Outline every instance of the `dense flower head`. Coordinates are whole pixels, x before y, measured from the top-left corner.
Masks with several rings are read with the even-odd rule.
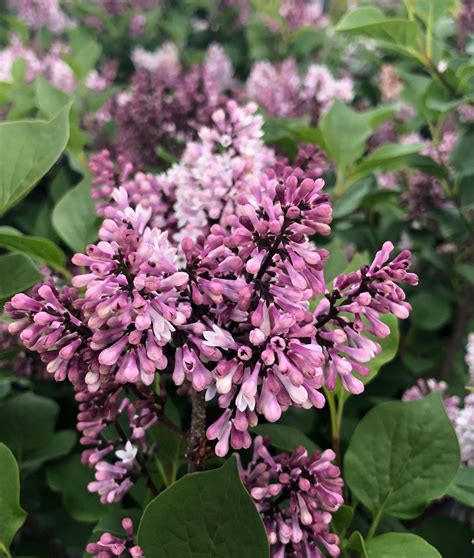
[[[31,82],[40,75],[44,77],[53,85],[59,89],[68,92],[73,90],[76,84],[76,79],[70,66],[62,59],[62,55],[67,52],[67,48],[64,44],[57,42],[52,45],[49,51],[44,53],[36,50],[28,46],[24,46],[17,38],[13,38],[9,46],[0,52],[0,81],[9,83],[13,81],[12,71],[14,66],[15,61],[22,59],[25,64],[25,78],[26,82]]]
[[[150,389],[143,386],[134,388],[133,395],[127,395],[123,386],[112,381],[102,387],[100,391],[91,393],[88,389],[77,389],[75,397],[79,405],[77,420],[77,428],[81,435],[80,443],[87,448],[82,452],[81,462],[95,470],[95,480],[88,484],[89,491],[98,493],[102,503],[119,502],[133,485],[140,472],[142,463],[147,461],[153,448],[147,441],[146,433],[158,420],[159,403]],[[117,432],[115,437],[111,435],[111,431]],[[104,436],[107,428],[108,435]]]
[[[338,536],[330,532],[331,514],[343,504],[343,481],[338,467],[332,464],[336,454],[331,450],[321,452],[315,451],[310,455],[303,446],[298,446],[291,454],[283,453],[272,456],[269,450],[269,441],[259,436],[254,441],[252,459],[246,468],[240,467],[241,478],[255,503],[264,523],[270,545],[270,556],[281,558],[289,556],[297,558],[321,558],[325,556],[338,556],[340,553]]]
[[[352,101],[353,95],[353,86],[350,78],[335,79],[326,67],[314,64],[309,66],[304,76],[300,76],[295,60],[288,59],[278,64],[262,61],[255,64],[247,81],[246,90],[248,97],[258,103],[272,116],[291,117],[310,115],[313,122],[317,121],[320,115],[327,111],[336,99],[346,102]]]
[[[86,550],[90,555],[96,558],[111,558],[115,557],[128,558],[139,558],[144,557],[143,551],[139,546],[134,544],[133,537],[133,523],[131,518],[123,518],[122,525],[126,538],[122,538],[114,535],[108,532],[103,533],[97,542],[88,544]]]
[[[320,408],[326,403],[320,389],[335,390],[337,381],[352,394],[364,390],[359,376],[369,373],[366,364],[381,350],[375,339],[389,335],[389,329],[379,316],[388,312],[404,320],[411,308],[399,283],[417,284],[417,276],[409,272],[410,254],[406,249],[390,261],[393,244],[386,242],[370,266],[336,277],[330,287],[323,276],[328,250],[317,248],[309,238],[329,235],[333,209],[320,177],[323,155],[306,146],[296,155],[306,169],[288,166],[262,143],[262,121],[253,103],[242,107],[233,101],[213,113],[213,126],[200,129],[199,142],[189,142],[181,161],[159,176],[135,173],[132,165],[122,156],[114,163],[106,151],[90,160],[94,178],[93,197],[100,200],[98,212],[104,218],[97,243],[88,246],[85,254],[75,254],[72,262],[82,270],[72,280],[74,288],[57,289],[52,283],[41,286],[28,295],[16,295],[6,309],[16,321],[11,325],[30,349],[38,351],[58,380],[68,377],[82,389],[95,394],[113,382],[123,385],[151,385],[157,372],[171,373],[175,385],[190,385],[195,391],[205,391],[208,402],[215,398],[221,414],[207,430],[207,438],[217,440],[216,453],[221,456],[252,444],[248,429],[256,424],[260,414],[273,423],[291,406]],[[172,243],[164,226],[174,231]],[[318,302],[314,312],[309,306],[315,298]]]
[[[79,380],[79,373],[91,391],[95,391],[112,377],[121,383],[140,381],[147,385],[153,382],[155,371],[164,369],[168,363],[162,349],[170,340],[176,326],[185,322],[189,312],[187,305],[178,301],[178,292],[187,284],[188,276],[176,268],[176,249],[169,244],[166,233],[147,226],[151,211],[143,209],[139,204],[135,210],[128,207],[126,191],[122,190],[124,204],[117,209],[116,220],[105,219],[99,234],[101,240],[95,245],[89,245],[86,254],[76,254],[73,259],[74,264],[85,268],[89,272],[76,275],[72,281],[76,288],[62,287],[59,291],[50,280],[38,286],[28,295],[16,294],[6,308],[12,317],[19,320],[9,325],[10,333],[18,333],[26,347],[40,353],[43,360],[48,363],[47,369],[59,381],[69,376],[74,383]],[[84,288],[86,293],[80,296],[78,290]]]
[[[200,127],[211,123],[211,116],[216,109],[224,105],[228,90],[233,87],[232,66],[222,48],[217,45],[211,45],[203,62],[188,69],[179,64],[176,48],[167,43],[153,54],[139,49],[134,52],[134,60],[138,69],[132,78],[130,92],[117,104],[116,115],[119,130],[118,137],[118,150],[131,161],[139,166],[155,166],[160,161],[156,151],[159,147],[174,155],[179,155],[184,148],[186,141],[196,139]]]
[[[8,0],[8,5],[11,10],[16,12],[23,22],[31,29],[39,29],[44,27],[53,33],[58,34],[69,28],[75,27],[76,23],[61,9],[61,4],[60,0]]]
[[[257,184],[263,171],[274,163],[275,157],[274,152],[263,144],[263,118],[255,112],[257,108],[253,102],[241,107],[234,101],[228,101],[224,109],[219,109],[212,114],[212,127],[202,127],[199,132],[199,141],[189,143],[179,164],[172,167],[167,174],[169,180],[175,184],[175,192],[176,202],[174,207],[179,233],[178,238],[189,236],[194,238],[201,233],[205,234],[212,223],[222,224],[227,214],[232,213],[234,209],[236,196],[240,193],[248,192],[253,185]]]

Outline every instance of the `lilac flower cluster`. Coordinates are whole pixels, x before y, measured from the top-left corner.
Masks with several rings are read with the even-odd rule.
[[[57,381],[67,378],[92,393],[99,393],[111,383],[151,386],[157,372],[171,374],[175,385],[190,384],[195,391],[205,391],[207,400],[216,399],[222,415],[207,429],[207,438],[217,440],[216,453],[223,457],[230,448],[250,447],[249,426],[255,425],[260,414],[273,423],[291,406],[321,408],[325,401],[321,388],[334,389],[338,380],[347,391],[360,394],[364,387],[358,376],[369,373],[366,364],[381,350],[374,338],[383,338],[390,332],[379,316],[389,312],[404,320],[411,310],[398,283],[417,284],[417,276],[408,272],[410,253],[405,250],[389,262],[393,244],[386,242],[370,266],[335,278],[330,288],[324,280],[324,264],[330,254],[309,242],[312,235],[329,235],[332,209],[322,178],[310,179],[304,170],[276,164],[274,169],[263,170],[274,159],[260,141],[261,123],[252,106],[241,107],[230,101],[226,109],[214,112],[214,128],[201,129],[202,144],[190,144],[183,159],[190,186],[176,183],[174,210],[180,247],[168,242],[167,233],[151,225],[156,203],[136,203],[150,183],[145,174],[130,180],[131,167],[121,158],[115,167],[106,153],[92,161],[98,178],[95,193],[108,195],[114,185],[113,203],[100,209],[104,219],[97,244],[89,245],[85,254],[75,254],[72,263],[85,270],[73,278],[73,287],[58,288],[50,281],[34,288],[30,294],[16,294],[6,308],[15,322],[9,326],[29,349],[38,352]],[[169,171],[168,177],[184,172],[181,164]],[[315,311],[310,311],[310,300],[320,298]],[[200,209],[203,222],[190,219]],[[221,164],[216,173],[207,167]],[[202,155],[209,148],[211,156]]]
[[[273,17],[266,13],[260,15],[264,24],[272,31],[276,33],[283,31],[296,31],[304,27],[322,28],[326,26],[328,21],[324,13],[324,2],[321,0],[281,0],[278,4],[278,13],[277,18]],[[237,18],[236,21],[240,25],[246,22],[252,15],[252,9],[250,0],[220,0],[224,8],[232,8],[236,13]]]
[[[46,53],[22,44],[18,38],[13,37],[8,47],[0,51],[0,81],[8,83],[14,82],[12,72],[16,61],[23,60],[25,64],[25,73],[24,78],[27,83],[34,81],[38,76],[42,76],[55,87],[65,92],[72,92],[77,87],[77,79],[71,67],[64,61],[63,56],[68,53],[68,46],[57,40]],[[102,91],[110,85],[115,77],[116,69],[113,61],[108,61],[101,69],[100,73],[96,70],[91,70],[85,78],[84,83],[87,89],[96,92]]]
[[[474,6],[470,0],[462,0],[460,9],[457,20],[457,25],[460,38],[464,41],[467,35],[474,34]]]
[[[288,59],[278,64],[262,61],[255,64],[246,83],[246,92],[249,98],[255,101],[260,105],[272,116],[291,117],[310,115],[313,123],[317,122],[320,115],[327,111],[336,99],[349,103],[353,97],[353,84],[350,78],[335,79],[326,67],[314,64],[310,65],[304,76],[300,76],[295,60]]]
[[[95,469],[95,481],[88,484],[89,492],[97,492],[103,504],[120,501],[132,486],[153,451],[153,446],[148,445],[145,432],[158,421],[157,401],[152,392],[144,386],[134,388],[134,399],[124,394],[124,388],[111,381],[99,391],[91,393],[87,388],[77,389],[75,397],[79,405],[77,429],[81,432],[81,444],[88,447],[83,452],[81,460],[83,464]],[[124,417],[129,431],[125,431],[121,423]],[[111,425],[117,434],[115,438],[110,435]],[[109,434],[105,437],[105,431],[108,427]]]
[[[132,78],[130,92],[120,96],[115,115],[118,123],[118,151],[129,160],[141,167],[156,166],[159,162],[157,151],[158,146],[172,154],[179,156],[187,141],[195,139],[201,126],[211,124],[211,117],[215,110],[224,105],[227,99],[227,91],[233,86],[232,67],[222,48],[216,44],[211,46],[203,63],[193,65],[189,70],[180,65],[176,48],[166,43],[160,50],[154,53],[147,53],[142,50],[136,50],[133,57],[138,69]]]
[[[126,539],[115,536],[110,533],[106,532],[101,535],[98,542],[88,544],[86,550],[89,554],[95,558],[111,558],[115,557],[128,558],[139,558],[144,557],[143,551],[139,546],[134,544],[133,537],[133,523],[130,517],[122,519],[122,527],[126,535]]]
[[[63,44],[59,42],[54,43],[48,53],[41,53],[36,51],[30,47],[23,45],[17,38],[13,38],[9,46],[0,52],[0,80],[9,83],[13,81],[12,70],[15,61],[22,59],[25,63],[25,78],[26,82],[30,82],[40,75],[44,77],[54,86],[66,92],[72,91],[77,83],[73,72],[71,68],[62,58],[62,54],[67,53],[67,47]]]
[[[8,5],[29,28],[34,29],[46,28],[51,32],[55,34],[61,34],[64,30],[75,27],[76,23],[61,9],[61,4],[60,0],[8,0]]]
[[[465,397],[462,406],[460,397],[444,395],[449,385],[444,382],[439,382],[434,379],[430,379],[426,380],[420,379],[415,386],[409,389],[403,394],[402,399],[406,401],[418,400],[432,392],[438,391],[443,394],[443,400],[447,414],[453,425],[457,435],[461,452],[461,462],[463,466],[468,467],[474,466],[474,393],[470,393]]]
[[[129,203],[133,208],[139,204],[146,209],[151,209],[150,221],[153,226],[167,230],[172,240],[177,241],[188,236],[194,239],[200,234],[207,234],[212,223],[225,224],[227,216],[235,211],[235,198],[238,194],[248,192],[257,184],[264,169],[274,166],[279,174],[290,163],[285,157],[279,156],[263,144],[263,118],[256,113],[256,105],[239,106],[233,101],[228,101],[224,110],[218,109],[212,116],[213,128],[202,127],[197,141],[188,143],[181,160],[167,171],[156,175],[140,172],[133,174],[133,165],[120,155],[114,164],[108,151],[103,151],[90,159],[90,168],[94,176],[92,196],[98,201],[97,209],[99,216],[110,215],[121,205],[122,209]],[[330,167],[324,152],[312,145],[300,145],[294,163],[298,167],[304,170],[305,177],[318,178]],[[126,199],[123,190],[127,193]]]
[[[315,451],[310,456],[303,446],[297,447],[291,455],[284,453],[274,456],[270,455],[268,441],[258,436],[254,441],[252,460],[245,469],[240,465],[241,478],[255,503],[264,523],[270,545],[271,558],[282,558],[287,556],[321,558],[328,555],[334,557],[340,555],[339,538],[328,530],[333,514],[343,503],[343,481],[338,467],[332,464],[336,454],[331,450],[327,450],[322,453]]]

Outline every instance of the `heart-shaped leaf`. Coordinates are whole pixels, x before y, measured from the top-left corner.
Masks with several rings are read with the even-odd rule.
[[[256,508],[240,479],[235,458],[231,457],[221,468],[214,470],[185,476],[155,498],[145,509],[138,532],[138,543],[143,550],[145,556],[159,556],[163,558],[200,558],[204,556],[213,556],[213,558],[240,558],[245,555],[254,558],[266,558],[269,554],[268,543],[264,527]]]

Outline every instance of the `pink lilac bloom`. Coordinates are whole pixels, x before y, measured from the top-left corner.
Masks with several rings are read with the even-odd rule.
[[[105,218],[100,231],[98,244],[88,246],[86,254],[76,254],[72,261],[87,272],[73,278],[75,288],[63,287],[59,290],[49,281],[37,286],[29,295],[17,294],[6,306],[7,310],[16,321],[9,326],[9,332],[18,335],[26,347],[40,353],[49,373],[54,374],[56,380],[84,381],[90,391],[95,392],[112,378],[119,383],[137,383],[152,384],[156,370],[164,370],[168,361],[162,348],[169,343],[176,326],[185,322],[189,311],[187,305],[179,301],[179,292],[187,284],[188,276],[176,268],[176,249],[169,244],[166,233],[147,226],[151,212],[138,205],[135,210],[123,206],[128,194],[123,190],[121,203],[117,209],[116,220]],[[78,288],[86,291],[80,296]]]
[[[152,52],[146,50],[141,47],[137,47],[133,50],[131,58],[136,69],[144,69],[153,72],[163,72],[163,79],[167,79],[171,85],[178,77],[182,70],[181,64],[179,58],[179,52],[175,44],[170,42],[167,42]]]
[[[263,144],[263,118],[256,113],[257,106],[251,103],[241,107],[234,101],[228,101],[226,107],[215,112],[212,116],[212,127],[203,127],[199,132],[199,141],[188,143],[180,163],[172,167],[167,174],[168,179],[175,185],[175,197],[174,212],[176,216],[179,233],[176,237],[180,239],[188,236],[194,239],[200,234],[209,230],[209,225],[213,223],[222,223],[228,213],[232,213],[235,207],[235,197],[240,193],[248,192],[259,180],[265,168],[272,166],[275,160],[274,152]]]
[[[359,377],[368,373],[367,363],[382,350],[374,338],[383,338],[391,332],[379,317],[388,312],[404,320],[411,308],[399,283],[417,284],[417,276],[409,271],[411,253],[404,251],[391,259],[393,245],[387,241],[371,263],[347,275],[338,275],[330,286],[324,281],[324,265],[330,253],[312,244],[310,237],[329,234],[333,209],[321,178],[309,178],[307,170],[275,163],[275,170],[262,167],[248,176],[261,146],[261,123],[251,106],[241,107],[230,101],[226,109],[214,112],[215,127],[201,130],[201,143],[188,146],[198,154],[208,146],[212,153],[207,166],[219,160],[221,146],[231,163],[226,168],[233,178],[228,184],[219,173],[205,185],[197,181],[192,195],[178,197],[179,184],[173,206],[181,245],[170,244],[166,232],[151,225],[155,205],[130,202],[152,183],[144,176],[130,179],[133,168],[123,158],[114,164],[106,152],[91,161],[95,174],[94,195],[114,200],[99,209],[104,218],[97,244],[89,245],[85,254],[76,254],[72,262],[82,270],[72,281],[74,288],[57,288],[48,281],[26,294],[15,295],[5,308],[14,321],[9,327],[29,349],[39,352],[49,371],[58,381],[67,378],[92,394],[100,394],[111,381],[121,385],[151,385],[157,373],[170,374],[176,386],[189,385],[196,391],[204,391],[208,401],[215,400],[222,415],[206,430],[208,439],[217,440],[215,452],[222,457],[232,448],[248,448],[252,442],[248,430],[262,416],[274,423],[290,406],[321,408],[325,402],[321,389],[335,390],[337,378],[344,389],[356,394],[364,389]],[[209,220],[193,234],[196,222],[189,220],[197,198]],[[122,478],[124,466],[109,463],[102,475]],[[206,177],[200,158],[189,168],[191,179],[195,168]],[[310,308],[310,300],[321,297],[314,313]],[[304,160],[317,155],[305,149]],[[190,225],[193,237],[182,230]],[[199,187],[207,197],[196,197]],[[311,172],[320,174],[316,164]]]
[[[60,0],[8,0],[8,5],[29,28],[34,29],[46,28],[54,34],[58,34],[75,26],[76,22],[69,17],[61,8],[61,4]]]
[[[426,221],[430,208],[441,208],[446,206],[447,202],[442,185],[437,178],[426,174],[421,171],[417,170],[409,177],[407,190],[401,195],[401,200],[407,209],[409,218],[412,221],[415,228],[419,228],[421,222]]]
[[[465,123],[469,123],[474,122],[474,106],[465,104],[467,105],[462,105],[458,107],[457,111],[459,115],[461,122]]]
[[[300,76],[294,59],[288,59],[278,64],[262,61],[255,64],[247,81],[246,88],[247,96],[261,105],[272,116],[291,117],[310,115],[313,122],[317,121],[320,115],[327,111],[336,99],[345,102],[350,102],[353,97],[353,84],[350,78],[335,79],[326,67],[314,64],[310,65],[305,74]]]
[[[73,71],[67,63],[62,60],[61,56],[68,50],[64,44],[57,42],[52,45],[49,52],[45,53],[37,52],[31,48],[22,45],[18,38],[13,38],[9,46],[0,52],[0,80],[9,83],[13,81],[12,71],[13,65],[18,59],[23,59],[26,65],[25,70],[25,78],[26,82],[31,82],[40,75],[44,77],[54,86],[68,93],[75,88],[76,80]]]
[[[134,544],[133,537],[133,523],[131,518],[124,518],[122,521],[122,527],[125,534],[125,538],[118,537],[107,532],[103,533],[97,542],[88,544],[86,550],[87,553],[96,558],[111,558],[115,557],[128,558],[139,558],[144,557],[143,551],[139,546]]]
[[[156,149],[160,147],[173,155],[179,155],[183,150],[187,141],[196,139],[198,130],[203,126],[212,124],[211,117],[215,110],[225,105],[228,97],[228,89],[233,86],[232,71],[231,65],[221,47],[213,45],[209,48],[204,63],[194,65],[189,69],[179,66],[179,74],[175,55],[170,47],[162,47],[167,51],[159,53],[158,61],[161,65],[152,71],[141,68],[132,76],[130,93],[117,104],[116,115],[118,127],[117,150],[138,167],[159,166],[160,160]],[[135,62],[143,65],[144,59],[143,52],[139,51],[135,53]],[[171,72],[161,71],[162,66],[166,69],[171,68]],[[150,64],[156,66],[157,61],[155,57]],[[146,64],[150,65],[148,57]]]
[[[457,24],[459,34],[463,42],[465,41],[466,35],[474,34],[474,6],[471,0],[462,0],[461,4],[461,8],[458,15]]]
[[[34,81],[37,77],[42,76],[55,87],[65,92],[72,92],[77,85],[77,79],[72,69],[63,59],[63,55],[68,53],[68,47],[64,43],[58,42],[53,43],[48,52],[40,52],[22,44],[18,38],[14,37],[8,47],[0,52],[0,81],[11,83],[13,79],[12,71],[15,61],[22,59],[26,65],[24,78],[27,83]],[[92,91],[99,92],[110,86],[116,74],[116,62],[108,61],[102,66],[100,73],[96,70],[91,70],[85,78],[85,86]]]
[[[474,332],[470,332],[468,336],[468,342],[467,340],[466,350],[465,361],[468,367],[469,377],[469,385],[474,386]]]
[[[265,526],[270,546],[270,557],[275,558],[283,558],[289,556],[297,558],[322,558],[326,556],[336,557],[340,555],[339,538],[329,530],[333,514],[343,503],[343,482],[339,468],[332,463],[336,455],[331,449],[321,453],[316,451],[309,455],[304,446],[298,446],[291,454],[283,453],[273,456],[269,453],[269,441],[259,436],[254,442],[252,459],[246,468],[239,467],[242,480],[254,501]]]
[[[294,31],[304,27],[322,28],[326,26],[328,21],[324,14],[324,0],[281,0],[279,10],[279,15],[283,18],[288,29]]]
[[[120,501],[133,485],[140,473],[142,464],[147,462],[155,447],[147,443],[146,431],[158,422],[157,406],[158,402],[152,391],[144,386],[134,388],[133,397],[127,395],[123,386],[114,382],[110,382],[99,391],[91,392],[86,385],[81,388],[77,384],[75,398],[79,405],[77,420],[77,428],[81,434],[80,444],[86,447],[82,454],[81,460],[83,464],[95,469],[95,480],[89,483],[88,490],[98,494],[102,503],[106,504]],[[103,433],[107,428],[109,433],[106,438]],[[114,428],[117,433],[114,438],[111,433]],[[126,431],[123,426],[124,422],[127,426]]]

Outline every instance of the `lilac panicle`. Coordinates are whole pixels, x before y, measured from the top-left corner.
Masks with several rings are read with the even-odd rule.
[[[339,538],[329,531],[332,515],[344,502],[342,493],[343,483],[339,468],[331,463],[335,457],[333,450],[327,450],[322,453],[316,451],[309,455],[304,446],[299,446],[290,454],[282,453],[273,457],[270,453],[268,441],[259,436],[254,441],[252,460],[245,469],[240,465],[241,478],[255,503],[264,523],[270,545],[270,554],[272,558],[283,558],[287,556],[298,558],[317,558],[340,556]]]
[[[297,155],[305,169],[288,166],[262,143],[262,121],[252,104],[242,107],[230,100],[223,109],[214,110],[211,127],[200,128],[199,141],[189,143],[181,161],[159,176],[136,172],[124,156],[114,162],[106,151],[93,158],[90,165],[95,176],[93,196],[100,201],[98,211],[103,218],[98,243],[88,246],[85,254],[76,254],[72,262],[84,270],[73,278],[74,289],[58,289],[51,283],[36,288],[28,295],[16,295],[6,309],[15,321],[11,326],[29,349],[37,351],[58,380],[68,376],[81,391],[99,395],[110,386],[150,386],[157,373],[171,374],[174,384],[205,392],[207,401],[215,398],[221,414],[207,429],[207,438],[216,441],[216,454],[223,456],[233,449],[250,448],[249,427],[256,425],[261,415],[273,423],[291,406],[320,408],[326,403],[321,388],[335,390],[337,382],[354,395],[364,390],[360,377],[368,373],[367,363],[381,350],[375,339],[387,336],[390,331],[379,316],[390,313],[403,320],[411,312],[400,283],[417,284],[417,276],[409,271],[411,253],[405,250],[390,260],[393,245],[387,241],[371,263],[349,274],[337,276],[329,287],[324,279],[324,267],[330,253],[313,245],[313,237],[329,235],[333,208],[324,188],[318,154],[306,148]],[[121,479],[130,479],[126,465],[105,462],[96,481],[113,481],[111,491]],[[316,298],[320,299],[314,312],[309,303]],[[131,454],[125,446],[119,450]]]

